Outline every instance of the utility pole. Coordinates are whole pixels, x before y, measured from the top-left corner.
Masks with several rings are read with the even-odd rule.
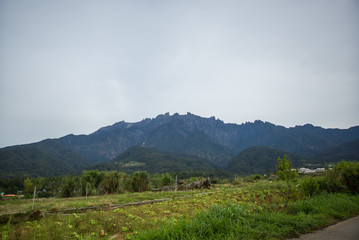
[[[36,185],[35,187],[33,197],[32,211],[34,208],[34,204],[36,193]]]
[[[175,187],[175,192],[177,192],[177,176],[176,174]]]

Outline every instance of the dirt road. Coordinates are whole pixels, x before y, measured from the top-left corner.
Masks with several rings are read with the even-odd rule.
[[[322,230],[319,230],[315,232],[302,235],[298,238],[293,238],[288,240],[359,240],[359,216],[352,218],[334,225],[328,227]]]

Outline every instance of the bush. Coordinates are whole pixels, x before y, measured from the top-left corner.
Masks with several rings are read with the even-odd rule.
[[[318,182],[315,178],[310,177],[306,177],[300,185],[304,196],[313,196],[319,192],[319,186],[320,186]]]
[[[31,198],[34,192],[34,188],[35,188],[34,184],[30,178],[26,178],[24,181],[24,194],[26,198]]]
[[[324,191],[331,192],[346,192],[350,193],[355,194],[359,193],[359,162],[353,162],[341,161],[330,170],[326,172],[325,178],[319,181],[320,189]]]
[[[92,170],[84,172],[81,178],[82,195],[92,195],[97,195],[99,192],[99,187],[103,180],[105,175],[105,172],[101,172],[97,170]]]
[[[76,178],[77,177],[69,176],[68,177],[64,177],[63,180],[62,184],[61,193],[62,197],[73,197],[75,194],[77,185],[76,183],[78,182]]]
[[[233,183],[235,185],[240,185],[243,181],[243,180],[240,176],[236,175],[234,178]]]
[[[141,192],[146,191],[150,189],[149,184],[149,176],[147,172],[143,171],[136,171],[132,176],[131,180],[132,190],[136,192]]]
[[[359,193],[359,162],[350,162],[342,161],[336,165],[335,168],[339,169],[339,171],[341,174],[341,181],[346,187],[349,192],[355,194],[355,193]]]
[[[174,183],[174,179],[169,175],[171,174],[166,173],[164,174],[162,174],[161,177],[161,187],[165,186],[169,186],[173,184]]]
[[[258,174],[255,174],[251,176],[251,179],[255,181],[257,180],[261,180],[262,178],[262,176]]]
[[[106,194],[109,194],[119,192],[123,192],[125,191],[124,187],[125,183],[126,175],[127,174],[115,171],[109,171],[111,172],[106,172],[104,178],[103,183],[103,187]]]

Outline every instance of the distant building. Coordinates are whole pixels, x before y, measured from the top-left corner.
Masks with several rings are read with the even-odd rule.
[[[296,171],[301,174],[305,174],[318,173],[323,172],[326,170],[323,168],[310,169],[308,168],[300,168]]]
[[[303,174],[315,173],[315,171],[311,169],[307,168],[300,168],[296,171],[298,171],[298,173]]]

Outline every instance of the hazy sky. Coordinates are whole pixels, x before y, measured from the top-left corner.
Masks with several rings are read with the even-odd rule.
[[[88,134],[102,127],[120,121],[134,122],[168,112],[184,114],[188,112],[205,117],[215,116],[226,122],[241,123],[258,119],[289,127],[309,123],[327,128],[347,128],[359,124],[359,1],[337,0],[230,0],[135,1],[100,1],[0,0],[0,147],[37,141],[47,138],[60,137],[69,134]]]

